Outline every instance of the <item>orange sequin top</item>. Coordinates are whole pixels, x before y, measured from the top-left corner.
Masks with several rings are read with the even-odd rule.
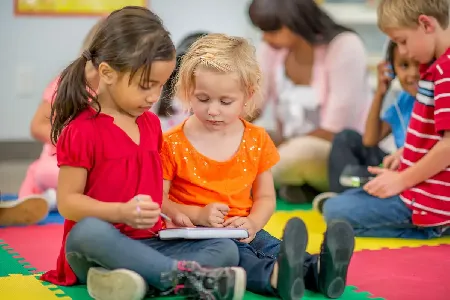
[[[228,217],[239,216],[248,216],[253,204],[251,190],[253,183],[258,175],[268,170],[279,161],[279,155],[277,149],[265,129],[243,120],[245,127],[243,136],[238,150],[234,156],[228,160],[221,162],[213,160],[199,153],[191,144],[183,132],[184,122],[164,134],[164,141],[161,153],[161,157],[163,169],[163,179],[172,181],[169,195],[169,199],[177,203],[202,207],[215,202],[227,204],[230,209]]]

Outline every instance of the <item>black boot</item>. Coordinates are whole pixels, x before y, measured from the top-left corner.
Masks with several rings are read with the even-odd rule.
[[[279,270],[277,286],[278,293],[283,300],[297,300],[302,298],[305,290],[303,273],[304,265],[304,256],[308,240],[308,236],[306,227],[303,221],[298,218],[293,218],[288,221],[284,230],[283,236],[277,261],[279,266]]]
[[[284,200],[289,203],[294,204],[300,204],[311,203],[315,197],[320,193],[312,187],[306,184],[305,184],[301,186],[295,186],[291,185],[281,186],[279,189],[279,196]]]
[[[351,258],[353,254],[355,242],[354,236],[354,232],[351,225],[347,222],[339,220],[329,222],[322,245],[319,260],[320,267],[319,272],[319,291],[329,298],[339,298],[343,293],[345,289],[348,269]]]

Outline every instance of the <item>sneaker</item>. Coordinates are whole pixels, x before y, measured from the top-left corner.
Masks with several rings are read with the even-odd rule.
[[[201,267],[197,262],[188,262],[180,261],[175,271],[170,274],[163,275],[163,278],[167,276],[174,284],[174,293],[194,299],[221,300],[239,300],[243,299],[246,289],[246,274],[243,268],[237,267],[232,267],[216,268],[210,269]]]
[[[147,289],[147,285],[144,279],[140,275],[133,271],[125,269],[108,270],[98,267],[89,268],[87,279],[87,289],[90,296],[97,300],[141,300],[145,297]]]
[[[284,230],[282,241],[280,245],[280,251],[277,259],[279,266],[279,270],[277,286],[278,292],[282,300],[296,300],[302,298],[305,290],[303,268],[304,270],[304,256],[308,240],[308,236],[306,227],[303,221],[298,218],[293,218],[288,221]]]
[[[335,220],[330,222],[324,236],[324,240],[321,248],[321,252],[319,258],[319,290],[326,296],[330,298],[338,298],[343,294],[346,284],[347,273],[350,261],[353,254],[355,242],[354,232],[350,224],[347,222],[339,220]]]
[[[49,212],[49,205],[47,201],[44,196],[38,195],[32,195],[21,199],[5,200],[0,199],[0,226],[28,225],[36,224],[46,218]]]
[[[47,189],[43,194],[42,196],[46,199],[49,205],[49,211],[57,211],[57,207],[56,190],[54,189]]]
[[[295,186],[291,185],[281,186],[279,190],[279,196],[284,200],[289,203],[294,204],[300,204],[311,203],[312,199],[319,193],[314,188],[306,184],[300,186]]]
[[[323,206],[326,201],[327,200],[334,197],[338,195],[337,193],[331,192],[324,192],[314,197],[312,204],[313,205],[313,209],[321,214],[323,213]]]

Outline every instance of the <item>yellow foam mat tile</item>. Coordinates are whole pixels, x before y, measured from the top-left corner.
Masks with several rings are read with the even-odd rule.
[[[26,300],[69,300],[72,298],[65,296],[56,296],[60,293],[57,291],[51,291],[45,286],[33,275],[12,274],[6,277],[0,277],[0,298],[3,299]]]
[[[277,238],[281,238],[283,229],[288,220],[293,217],[300,217],[305,223],[308,230],[309,239],[307,251],[311,253],[317,253],[319,252],[323,237],[323,233],[326,229],[326,225],[321,215],[315,211],[303,211],[288,211],[276,212],[265,227],[266,230]],[[355,251],[366,250],[379,250],[384,248],[395,249],[409,247],[434,246],[446,244],[450,244],[450,237],[446,237],[427,240],[419,240],[384,238],[356,238]]]

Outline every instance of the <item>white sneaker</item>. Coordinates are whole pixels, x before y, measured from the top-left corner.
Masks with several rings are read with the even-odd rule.
[[[147,285],[144,279],[140,275],[133,271],[125,269],[108,270],[99,267],[89,268],[87,279],[87,289],[90,296],[97,300],[143,300],[147,291]]]
[[[314,198],[312,203],[313,207],[313,209],[320,213],[321,215],[323,212],[323,206],[326,200],[327,200],[330,198],[337,196],[339,194],[332,192],[325,192],[318,195]]]
[[[49,206],[49,210],[52,211],[56,211],[57,209],[57,208],[56,189],[47,189],[43,194],[42,196],[47,200]]]
[[[0,226],[28,225],[36,224],[46,218],[48,214],[49,210],[49,205],[46,199],[41,195],[30,195],[32,196],[25,197],[21,199],[10,200],[6,201],[0,201]]]

